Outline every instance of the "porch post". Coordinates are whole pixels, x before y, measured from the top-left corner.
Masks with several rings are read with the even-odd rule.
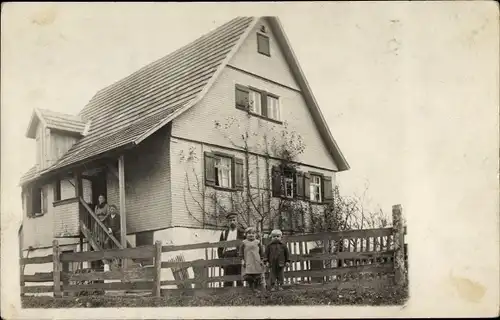
[[[79,170],[74,172],[75,188],[75,197],[83,197],[83,192],[82,177],[81,173]]]
[[[124,160],[124,155],[120,155],[118,163],[119,183],[119,190],[120,212],[120,219],[121,239],[121,243],[123,248],[127,248],[126,237],[127,232],[126,223],[126,212],[125,189],[125,183]],[[124,263],[125,263],[126,259],[123,259]]]

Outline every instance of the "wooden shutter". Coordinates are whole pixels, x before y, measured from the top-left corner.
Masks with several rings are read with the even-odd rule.
[[[330,176],[323,176],[322,179],[323,202],[325,202],[329,203],[333,201],[332,179]]]
[[[32,213],[41,213],[42,211],[42,205],[41,200],[42,202],[41,193],[42,192],[40,187],[34,187],[32,190]]]
[[[204,152],[204,160],[205,180],[205,184],[208,185],[215,185],[215,157],[212,153],[208,152]]]
[[[272,196],[275,197],[280,197],[282,194],[282,178],[281,171],[279,167],[280,166],[273,166],[272,169]]]
[[[243,160],[244,159],[236,158],[234,160],[234,186],[236,189],[243,190],[244,180]]]
[[[267,92],[261,91],[261,112],[262,116],[267,117],[268,115],[268,106],[267,108],[268,102],[268,97]]]
[[[305,172],[303,176],[304,176],[304,188],[303,186],[304,194],[304,199],[306,200],[310,200],[310,173],[306,172]]]
[[[57,201],[61,200],[61,180],[57,179],[54,183],[54,201]]]
[[[28,217],[32,217],[34,212],[33,211],[33,192],[34,188],[30,187],[25,194],[26,198],[26,207],[27,215]]]
[[[258,33],[257,34],[257,40],[258,52],[265,55],[270,56],[270,40],[268,36]]]
[[[295,175],[295,188],[294,190],[296,198],[300,199],[304,199],[304,177],[302,172],[298,171]]]
[[[249,105],[249,90],[245,87],[240,85],[236,85],[235,90],[235,104],[237,108],[243,109],[247,109]]]

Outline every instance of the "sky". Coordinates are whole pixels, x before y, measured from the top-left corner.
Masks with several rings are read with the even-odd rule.
[[[190,4],[7,4],[2,12],[2,88],[1,140],[2,223],[20,218],[21,209],[19,177],[34,164],[34,141],[24,137],[32,111],[36,107],[69,113],[78,113],[97,91],[182,46],[238,15],[277,15],[281,22],[333,135],[351,166],[350,170],[340,173],[337,178],[343,194],[361,194],[368,185],[369,204],[390,212],[392,204],[401,204],[415,236],[424,242],[456,246],[482,259],[482,266],[462,268],[462,272],[471,272],[483,280],[489,272],[498,271],[498,254],[483,259],[492,246],[478,246],[480,235],[498,247],[498,6],[493,2],[439,2],[373,2],[225,4],[206,3]],[[458,267],[466,264],[458,252],[434,245],[426,259],[455,261]],[[427,246],[414,248],[417,256]]]

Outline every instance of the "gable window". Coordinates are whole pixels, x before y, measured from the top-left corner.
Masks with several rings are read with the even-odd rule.
[[[257,45],[258,53],[268,56],[270,56],[270,41],[268,36],[261,33],[257,33]]]
[[[322,180],[321,176],[317,175],[311,175],[310,184],[310,200],[316,202],[322,202],[322,187],[321,189],[322,184]]]
[[[253,115],[269,120],[281,123],[280,114],[280,104],[279,97],[271,93],[252,87],[248,87],[237,84],[235,88],[235,102],[236,108],[249,112]]]
[[[204,162],[205,166],[205,184],[211,186],[225,189],[238,190],[243,189],[243,160],[230,155],[214,152],[205,152]]]

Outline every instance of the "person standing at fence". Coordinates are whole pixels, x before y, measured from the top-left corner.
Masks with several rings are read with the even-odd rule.
[[[230,213],[225,217],[227,218],[228,226],[225,230],[221,232],[220,241],[225,241],[242,240],[245,238],[244,231],[243,231],[237,227],[237,213]],[[219,247],[217,251],[219,258],[234,258],[238,257],[238,250],[236,246],[232,247]],[[233,275],[241,275],[241,264],[234,264],[230,265],[223,266],[224,276]],[[224,281],[224,287],[232,287],[234,281]],[[243,284],[242,280],[237,280],[237,286],[242,286]]]
[[[110,214],[109,215],[105,221],[105,225],[108,229],[108,233],[113,235],[119,242],[121,238],[120,214],[119,216],[117,208],[115,205],[110,205],[109,210]],[[112,248],[113,243],[110,238],[107,238],[107,246],[108,248]]]
[[[265,256],[264,260],[267,267],[269,267],[271,291],[279,290],[283,290],[282,286],[284,282],[284,268],[290,266],[290,256],[289,251],[287,247],[282,241],[282,234],[281,230],[275,229],[270,234],[271,238],[271,242],[267,246],[265,252]]]
[[[244,278],[247,282],[250,289],[255,292],[261,285],[261,275],[263,271],[263,252],[262,247],[260,241],[256,239],[256,231],[254,227],[250,227],[245,230],[246,238],[241,245],[240,248],[239,254],[242,259],[243,271],[242,273]]]

